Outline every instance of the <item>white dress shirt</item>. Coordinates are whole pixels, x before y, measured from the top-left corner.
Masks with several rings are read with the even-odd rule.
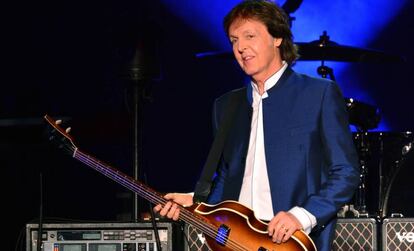
[[[271,194],[267,170],[264,141],[263,118],[262,100],[268,97],[267,89],[268,90],[276,85],[281,76],[288,66],[286,62],[283,62],[282,68],[265,81],[265,92],[260,96],[257,86],[252,81],[251,83],[253,91],[253,101],[252,106],[253,110],[251,124],[250,140],[247,154],[245,171],[241,191],[239,197],[239,202],[249,207],[255,212],[255,216],[260,219],[270,221],[274,216]],[[316,218],[306,210],[303,208],[297,206],[288,211],[297,218],[302,225],[305,232],[310,233],[311,229],[316,225]]]

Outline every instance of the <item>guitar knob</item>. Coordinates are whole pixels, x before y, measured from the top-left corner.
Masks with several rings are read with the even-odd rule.
[[[62,120],[56,120],[55,123],[56,125],[60,125],[62,122]]]
[[[65,131],[66,133],[70,133],[71,129],[71,127],[68,127]]]

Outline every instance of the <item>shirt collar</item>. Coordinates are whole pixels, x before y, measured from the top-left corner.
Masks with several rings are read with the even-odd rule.
[[[283,61],[282,63],[282,67],[269,78],[265,81],[265,91],[262,96],[262,98],[264,98],[268,97],[268,95],[267,91],[271,88],[275,86],[282,75],[286,69],[288,65],[286,61]],[[258,89],[256,85],[252,80],[251,83],[253,93],[253,97],[261,96],[259,94],[259,93]]]

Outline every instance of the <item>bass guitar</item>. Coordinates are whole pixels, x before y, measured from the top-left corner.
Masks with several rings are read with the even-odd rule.
[[[203,233],[210,248],[215,251],[316,251],[315,245],[310,237],[304,232],[300,230],[295,232],[289,240],[283,243],[279,244],[273,242],[267,233],[267,224],[256,218],[252,210],[235,201],[224,201],[215,205],[211,205],[204,203],[195,203],[190,207],[180,207],[180,214],[179,219],[193,226],[198,230]],[[74,158],[90,167],[152,203],[164,205],[168,202],[162,195],[144,184],[78,149],[71,135],[49,116],[45,115],[44,117],[49,126],[49,140],[57,143],[59,148],[70,154]]]

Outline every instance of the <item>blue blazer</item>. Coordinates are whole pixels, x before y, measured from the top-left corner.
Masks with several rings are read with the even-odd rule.
[[[334,231],[336,214],[339,209],[352,198],[353,194],[359,183],[359,171],[357,155],[349,128],[348,117],[344,100],[338,86],[330,80],[316,78],[296,73],[288,67],[276,85],[267,91],[269,96],[263,100],[263,121],[264,127],[266,160],[274,212],[287,211],[295,206],[303,207],[316,217],[318,225],[313,230],[311,234],[319,251],[330,251]],[[213,110],[213,123],[216,131],[223,119],[225,108],[231,96],[235,95],[239,96],[239,104],[232,127],[227,137],[218,170],[208,202],[214,204],[224,200],[238,200],[243,178],[249,139],[252,108],[252,87],[249,85],[243,88],[232,91],[215,100]]]

